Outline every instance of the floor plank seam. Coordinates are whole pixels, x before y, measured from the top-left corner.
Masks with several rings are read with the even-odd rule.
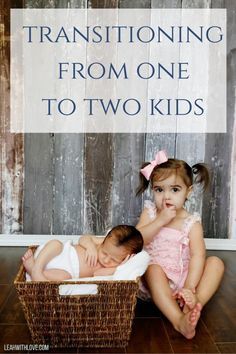
[[[202,325],[206,328],[205,329],[213,343],[214,343],[218,351],[218,353],[221,353],[216,343],[216,342],[212,336],[210,331],[208,329],[203,319],[201,319],[201,321]]]
[[[6,296],[6,297],[2,304],[0,308],[0,317],[1,315],[1,314],[10,296],[13,291],[13,286],[11,286],[9,290],[8,296]]]
[[[152,316],[154,317],[146,316],[148,317],[135,317],[135,319],[158,319],[156,318],[163,319],[160,317],[156,317]]]
[[[236,341],[225,341],[227,342],[223,341],[219,341],[221,342],[216,341],[215,343],[218,344],[236,344]]]
[[[162,317],[161,319],[164,329],[166,335],[171,349],[172,351],[173,354],[174,352],[174,350],[171,343],[167,328],[166,327],[165,323]]]

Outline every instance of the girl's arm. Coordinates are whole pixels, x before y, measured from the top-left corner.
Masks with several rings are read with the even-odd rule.
[[[143,237],[144,243],[144,245],[149,244],[152,240],[154,236],[158,233],[163,226],[168,224],[176,215],[176,210],[173,208],[167,208],[165,203],[163,203],[163,207],[162,209],[155,218],[154,220],[150,219],[150,218],[147,207],[146,209],[145,207],[141,215],[138,223],[136,227],[141,233]]]
[[[143,237],[144,243],[144,245],[149,244],[152,240],[154,236],[158,233],[160,229],[163,225],[160,219],[160,218],[157,217],[153,220],[150,219],[148,212],[148,211],[146,208],[143,210],[138,223],[136,226],[136,227],[141,233]]]
[[[184,288],[189,288],[187,289],[195,290],[200,280],[203,273],[205,262],[205,245],[203,236],[203,232],[202,225],[199,223],[195,223],[192,227],[190,231],[189,237],[190,243],[190,258],[189,269],[186,281],[185,280]]]

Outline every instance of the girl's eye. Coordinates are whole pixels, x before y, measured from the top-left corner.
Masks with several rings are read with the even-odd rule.
[[[164,190],[160,187],[156,187],[158,188],[155,188],[155,191],[159,193],[160,193]]]
[[[179,189],[175,187],[171,189],[174,191],[172,192],[178,192],[179,190]]]

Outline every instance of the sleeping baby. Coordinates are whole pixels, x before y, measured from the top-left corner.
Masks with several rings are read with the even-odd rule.
[[[72,245],[70,241],[63,243],[58,240],[51,240],[45,244],[38,247],[34,255],[31,249],[27,250],[22,259],[27,275],[27,280],[40,281],[59,281],[74,278],[79,278],[106,275],[112,275],[115,271],[117,266],[125,262],[133,255],[142,251],[143,243],[143,239],[141,234],[135,227],[127,225],[118,225],[109,232],[106,237],[97,237],[88,235],[79,237],[79,245]]]

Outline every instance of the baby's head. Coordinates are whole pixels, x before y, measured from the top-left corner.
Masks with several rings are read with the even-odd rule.
[[[127,258],[132,255],[142,251],[143,245],[143,239],[141,234],[134,226],[126,225],[118,225],[110,230],[106,237],[101,245],[98,250],[98,260],[101,265],[105,267],[116,267],[120,264]]]

